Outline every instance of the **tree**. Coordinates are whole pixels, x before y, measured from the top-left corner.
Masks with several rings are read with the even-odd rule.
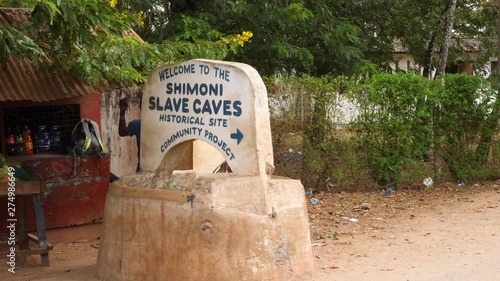
[[[366,62],[363,53],[365,46],[360,28],[349,18],[350,4],[332,0],[310,1],[257,0],[253,1],[209,1],[205,0],[195,1],[171,1],[149,0],[150,8],[145,9],[145,24],[143,29],[138,29],[138,33],[147,40],[158,42],[162,40],[176,41],[181,40],[213,40],[231,34],[238,34],[244,31],[250,31],[254,35],[241,51],[229,53],[227,59],[247,63],[255,67],[262,75],[285,71],[306,74],[322,75],[331,72],[348,74],[358,72]],[[146,2],[135,0],[127,1],[132,7],[141,7]],[[162,23],[155,26],[148,23]]]
[[[443,14],[444,20],[444,39],[442,44],[440,48],[439,57],[438,67],[436,72],[435,77],[438,77],[444,75],[446,67],[449,47],[451,42],[450,42],[452,34],[453,24],[454,26],[455,11],[457,0],[449,0],[448,4]]]
[[[112,83],[122,85],[127,85],[144,82],[151,70],[162,64],[181,61],[197,57],[217,59],[223,59],[229,52],[235,43],[228,44],[220,41],[211,41],[203,40],[167,42],[160,44],[149,44],[130,34],[133,26],[140,26],[142,18],[140,12],[129,9],[125,6],[116,6],[117,0],[106,1],[102,0],[70,0],[66,1],[52,0],[37,0],[35,1],[2,1],[1,4],[13,7],[27,6],[33,8],[27,11],[30,21],[29,25],[16,25],[5,11],[0,13],[4,20],[0,22],[0,59],[5,60],[10,56],[26,60],[40,66],[48,66],[63,72],[70,72],[84,78],[93,85]]]
[[[367,1],[363,10],[366,20],[366,24],[375,36],[369,37],[392,44],[395,40],[399,41],[414,59],[417,64],[424,67],[424,76],[429,77],[429,73],[437,66],[433,58],[445,41],[446,19],[451,7],[449,0],[402,1],[386,0]],[[480,71],[482,67],[491,57],[496,49],[496,44],[492,44],[491,38],[496,35],[496,12],[491,9],[481,9],[476,0],[463,0],[456,2],[454,12],[449,13],[454,16],[453,26],[450,38],[446,65],[454,63],[459,55],[474,66],[475,70]],[[478,52],[478,56],[469,56],[471,49]],[[357,15],[362,15],[362,11],[356,11]],[[382,65],[383,61],[377,63]]]
[[[128,81],[143,81],[151,69],[160,64],[197,57],[225,59],[247,63],[255,67],[263,75],[284,71],[319,76],[331,73],[348,75],[362,71],[366,66],[386,68],[392,60],[392,48],[395,40],[399,40],[415,59],[418,64],[432,67],[432,54],[444,41],[444,8],[450,0],[403,1],[381,0],[342,1],[334,0],[299,0],[295,1],[277,0],[260,0],[250,1],[228,0],[215,1],[201,0],[117,0],[108,1],[102,0],[31,0],[27,1],[3,0],[1,4],[16,7],[21,5],[33,7],[31,30],[44,32],[44,36],[33,38],[27,29],[1,24],[0,58],[4,58],[11,54],[17,57],[32,60],[48,57],[62,69],[70,67],[72,71],[95,83],[100,79],[124,83]],[[456,3],[455,20],[448,57],[453,61],[454,56],[466,49],[463,38],[474,38],[482,41],[480,57],[470,59],[478,64],[488,58],[495,46],[485,39],[496,32],[494,20],[497,14],[488,9],[478,9],[475,0],[464,0]],[[146,43],[129,37],[123,38],[123,31],[134,29]],[[240,43],[244,31],[254,36],[246,38],[243,49]]]
[[[122,5],[129,5],[131,9],[144,11],[144,25],[136,29],[139,35],[149,42],[175,41],[195,38],[209,40],[213,40],[221,36],[249,31],[253,32],[254,36],[244,49],[239,52],[229,54],[228,59],[247,63],[257,68],[261,74],[268,74],[283,71],[320,76],[329,73],[337,73],[350,74],[358,72],[371,63],[375,63],[385,68],[392,59],[391,53],[396,30],[406,17],[400,10],[400,1],[386,0],[338,1],[334,0],[298,1],[269,0],[243,1],[208,1],[204,0],[196,1],[178,0],[174,1],[152,0],[129,0]],[[396,15],[402,19],[395,21]]]

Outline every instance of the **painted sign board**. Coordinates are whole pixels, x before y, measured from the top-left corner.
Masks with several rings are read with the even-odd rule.
[[[192,140],[201,140],[215,147],[225,158],[234,173],[245,175],[253,175],[264,174],[268,168],[273,166],[273,156],[267,94],[265,86],[260,76],[255,69],[248,65],[239,63],[197,59],[160,67],[153,71],[145,85],[142,104],[141,153],[141,166],[144,171],[154,171],[167,162],[177,162],[170,159],[165,162],[165,158],[178,156],[169,153],[176,145]]]

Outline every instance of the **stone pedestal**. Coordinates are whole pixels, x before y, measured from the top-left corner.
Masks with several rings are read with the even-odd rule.
[[[184,173],[174,174],[168,185],[183,182],[190,186],[170,186],[176,190],[150,189],[124,186],[126,182],[120,181],[110,187],[104,220],[104,231],[101,242],[97,266],[98,278],[107,281],[181,281],[215,280],[219,281],[252,280],[294,280],[312,271],[313,264],[304,191],[299,181],[281,178],[272,178],[265,182],[259,177],[242,177],[231,174],[200,174]],[[193,203],[187,201],[193,194]]]

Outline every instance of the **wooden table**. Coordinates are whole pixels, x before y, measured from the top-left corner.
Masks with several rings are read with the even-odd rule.
[[[35,180],[33,181],[15,181],[15,211],[17,219],[15,222],[18,237],[16,237],[16,252],[18,256],[27,255],[40,255],[42,266],[49,266],[49,251],[53,249],[53,247],[47,240],[44,213],[40,198],[41,188],[40,181]],[[30,234],[27,230],[27,200],[30,196],[33,201],[37,231],[37,235]],[[8,182],[0,182],[0,197],[7,197],[9,184]],[[29,248],[29,241],[32,241],[38,244],[38,248]]]

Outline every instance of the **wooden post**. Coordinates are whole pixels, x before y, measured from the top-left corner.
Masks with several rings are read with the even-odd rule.
[[[40,194],[34,194],[33,197],[34,208],[37,228],[38,238],[39,247],[42,248],[47,248],[48,246],[46,231],[45,226],[44,215],[42,206],[41,201]],[[48,251],[45,253],[41,253],[41,258],[42,266],[48,266],[50,265],[49,260]]]
[[[20,250],[25,250],[29,248],[29,244],[27,227],[27,213],[26,196],[18,196],[17,200],[18,202],[18,211],[19,235],[19,239],[18,241]]]

